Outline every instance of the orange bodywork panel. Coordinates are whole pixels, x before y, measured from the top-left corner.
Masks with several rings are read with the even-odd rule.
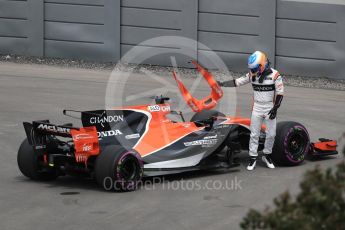
[[[193,122],[179,123],[165,122],[167,123],[151,122],[149,125],[149,129],[150,131],[146,133],[140,141],[134,148],[142,157],[146,156],[162,149],[170,145],[184,137],[196,131],[204,129],[202,128],[197,128]]]
[[[324,151],[336,151],[337,143],[335,140],[327,140],[329,141],[324,141],[313,143],[313,145],[314,149]]]
[[[143,157],[153,153],[162,149],[170,145],[179,140],[187,135],[205,128],[201,127],[197,127],[193,122],[180,122],[176,123],[167,118],[166,115],[170,113],[170,104],[159,104],[155,105],[148,105],[136,106],[124,107],[128,109],[137,110],[144,112],[149,115],[149,120],[147,123],[147,128],[140,141],[132,148],[136,151]]]
[[[74,144],[75,150],[75,158],[77,162],[81,162],[86,163],[89,157],[94,155],[98,155],[100,151],[98,138],[97,131],[95,126],[90,126],[92,127],[87,127],[76,129],[71,129],[70,133],[71,133]]]
[[[195,65],[197,69],[207,82],[211,88],[211,94],[208,96],[200,100],[198,100],[191,95],[189,91],[178,77],[175,71],[173,71],[173,76],[175,80],[177,83],[179,89],[186,102],[194,112],[200,112],[203,110],[209,110],[213,108],[217,105],[218,100],[222,98],[223,94],[223,92],[221,88],[218,84],[214,79],[211,73],[210,73],[196,62],[197,61],[193,61],[191,62]]]

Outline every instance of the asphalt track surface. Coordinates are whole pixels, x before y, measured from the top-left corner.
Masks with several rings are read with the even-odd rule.
[[[0,144],[1,148],[0,159],[0,229],[5,230],[28,229],[123,229],[238,229],[240,221],[250,208],[262,209],[267,205],[271,205],[274,197],[286,190],[296,194],[303,173],[318,164],[324,167],[333,167],[341,160],[341,156],[330,157],[322,161],[308,161],[299,167],[280,167],[273,170],[266,169],[261,162],[252,173],[245,170],[246,151],[241,155],[242,165],[236,170],[217,172],[194,172],[160,178],[161,182],[149,180],[154,183],[134,192],[126,193],[117,193],[105,192],[91,180],[69,177],[62,177],[52,182],[35,182],[28,179],[21,174],[17,167],[16,156],[19,145],[25,137],[22,122],[48,118],[55,123],[75,120],[62,116],[62,110],[66,108],[86,110],[104,107],[105,89],[110,73],[106,71],[100,71],[77,69],[70,69],[33,65],[0,64]],[[339,91],[286,87],[286,95],[278,114],[280,121],[285,120],[299,121],[307,127],[313,141],[318,137],[339,138],[345,130],[345,91]],[[141,91],[159,87],[154,79],[140,74],[134,74],[126,84],[125,95],[136,95]],[[243,115],[250,115],[251,91],[250,85],[237,89],[237,102]],[[131,101],[131,103],[150,103],[152,100],[142,94],[141,98]],[[185,80],[188,85],[194,80],[190,78]],[[200,87],[200,92],[207,92],[207,88]],[[171,81],[171,76],[163,78]]]

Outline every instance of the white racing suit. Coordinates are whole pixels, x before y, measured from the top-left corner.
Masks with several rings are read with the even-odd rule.
[[[235,80],[235,86],[240,86],[251,82],[254,92],[254,102],[252,112],[250,129],[251,131],[249,147],[249,155],[252,157],[257,157],[258,144],[261,130],[261,127],[264,121],[266,128],[266,138],[263,153],[266,154],[271,154],[274,143],[276,132],[276,118],[270,119],[268,114],[273,107],[276,99],[276,95],[283,95],[284,89],[282,78],[279,73],[279,72],[271,68],[271,73],[265,76],[265,77],[261,84],[259,81],[259,77],[252,78],[249,73],[245,76]]]

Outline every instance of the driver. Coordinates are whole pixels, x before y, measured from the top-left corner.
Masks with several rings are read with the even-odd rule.
[[[276,119],[277,111],[281,104],[283,98],[284,88],[282,78],[278,71],[270,67],[270,63],[266,55],[263,52],[257,51],[248,57],[248,67],[250,71],[243,77],[233,80],[217,83],[221,86],[228,87],[237,87],[251,82],[254,92],[254,103],[252,111],[250,128],[251,132],[250,136],[249,151],[250,159],[248,167],[247,165],[247,170],[252,170],[255,168],[258,155],[258,145],[261,128],[263,121],[266,125],[266,136],[263,153],[262,161],[265,162],[268,168],[275,168],[270,155],[272,151],[276,133]]]

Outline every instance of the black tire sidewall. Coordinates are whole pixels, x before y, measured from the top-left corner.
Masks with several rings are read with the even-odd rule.
[[[95,171],[97,183],[101,186],[106,190],[111,191],[132,191],[137,189],[143,175],[143,163],[139,154],[132,150],[129,151],[124,148],[120,146],[115,145],[111,145],[104,148],[100,155],[96,159]],[[127,181],[122,178],[120,171],[120,167],[124,160],[129,157],[136,160],[136,166],[141,169],[138,171],[134,180]]]
[[[19,150],[18,149],[17,160],[18,166],[23,175],[31,179],[36,180],[54,180],[58,176],[56,171],[55,169],[50,172],[39,172],[38,169],[38,158],[35,153],[33,148],[29,143],[27,139],[25,139],[21,144]]]
[[[277,124],[277,133],[274,144],[272,158],[275,163],[279,165],[292,166],[299,165],[304,161],[306,156],[309,151],[310,145],[310,140],[308,132],[306,128],[301,124],[296,122],[290,121],[284,121],[286,122],[281,122]],[[289,151],[288,146],[291,137],[294,132],[298,133],[304,137],[303,143],[304,149],[300,154],[298,159],[294,159],[291,152]]]
[[[36,160],[34,154],[33,148],[32,147],[29,143],[27,139],[25,139],[21,144],[19,150],[18,149],[17,160],[18,166],[21,173],[27,177],[32,178],[35,171],[36,171],[37,167]]]
[[[124,152],[120,155],[119,156],[114,165],[115,168],[116,166],[115,173],[116,186],[115,190],[128,191],[136,190],[138,187],[139,182],[140,182],[143,175],[143,166],[140,159],[138,154],[133,151],[128,151]],[[136,169],[135,178],[128,181],[121,175],[121,171],[120,168],[123,162],[129,158],[137,163],[136,164]]]

